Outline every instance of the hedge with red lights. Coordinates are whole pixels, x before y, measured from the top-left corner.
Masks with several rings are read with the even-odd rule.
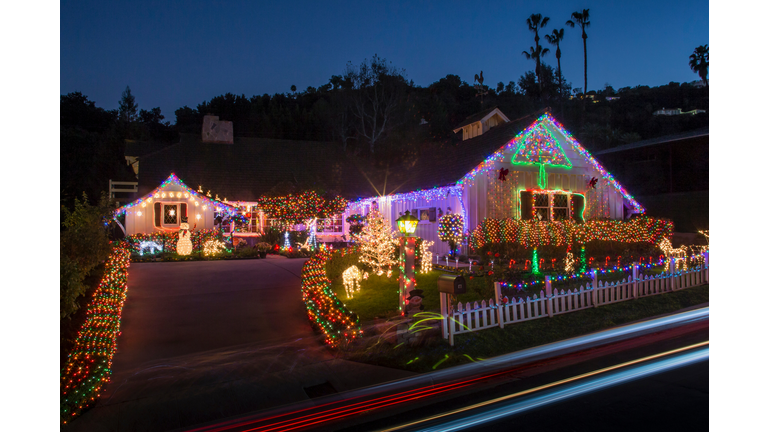
[[[164,245],[164,252],[175,253],[179,237],[179,231],[170,231],[166,232],[138,233],[127,236],[125,240],[134,252],[139,253],[141,248],[140,243],[150,241],[154,242],[160,245]],[[220,232],[216,230],[205,229],[190,231],[190,237],[193,247],[193,253],[202,252],[204,243],[211,239],[218,239],[220,236]]]
[[[530,248],[546,245],[561,246],[577,243],[585,243],[596,240],[626,242],[630,243],[645,242],[658,246],[663,239],[671,236],[673,229],[673,224],[670,220],[645,217],[641,217],[627,221],[613,220],[598,220],[579,223],[570,220],[545,222],[528,220],[496,219],[486,219],[473,230],[469,237],[470,244],[473,249],[477,249],[489,244],[510,242],[517,243]]]
[[[307,261],[302,268],[302,296],[305,303],[310,321],[315,324],[325,334],[325,342],[334,348],[343,342],[351,341],[363,333],[358,317],[348,310],[331,289],[331,282],[326,275],[326,266],[328,262],[334,255],[343,256],[355,251],[351,247],[332,252],[326,251],[320,251]]]
[[[120,320],[124,302],[126,298],[128,267],[130,263],[130,247],[125,243],[120,243],[114,249],[107,261],[104,275],[87,308],[85,321],[78,333],[74,347],[60,376],[60,415],[62,422],[66,423],[77,416],[85,409],[96,402],[101,389],[109,380],[112,359],[116,349],[116,338],[120,331]]]

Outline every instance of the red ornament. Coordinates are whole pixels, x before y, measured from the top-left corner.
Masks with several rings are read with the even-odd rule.
[[[593,176],[589,183],[589,187],[593,188],[591,189],[596,189],[596,185],[599,179],[598,179],[594,177]]]
[[[506,177],[508,174],[510,169],[502,168],[499,171],[499,177],[498,179],[502,181],[506,181]]]

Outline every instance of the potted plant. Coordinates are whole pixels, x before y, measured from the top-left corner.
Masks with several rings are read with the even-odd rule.
[[[267,252],[271,249],[271,245],[269,243],[263,242],[259,242],[261,243],[257,243],[254,247],[258,250],[260,258],[266,258]]]

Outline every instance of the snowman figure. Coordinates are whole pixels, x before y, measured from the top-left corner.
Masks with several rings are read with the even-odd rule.
[[[183,218],[181,225],[180,223],[179,239],[177,245],[177,253],[180,255],[190,255],[192,251],[192,245],[190,237],[191,236],[188,223],[186,222],[186,218]]]

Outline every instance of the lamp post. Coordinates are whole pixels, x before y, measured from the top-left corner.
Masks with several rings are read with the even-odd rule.
[[[412,236],[415,231],[419,221],[406,210],[404,217],[402,216],[396,220],[398,228],[402,235],[399,240],[400,248],[400,253],[399,264],[400,268],[399,283],[400,305],[401,315],[408,316],[408,296],[415,288],[416,283],[414,274],[415,266],[415,251],[416,237]]]

